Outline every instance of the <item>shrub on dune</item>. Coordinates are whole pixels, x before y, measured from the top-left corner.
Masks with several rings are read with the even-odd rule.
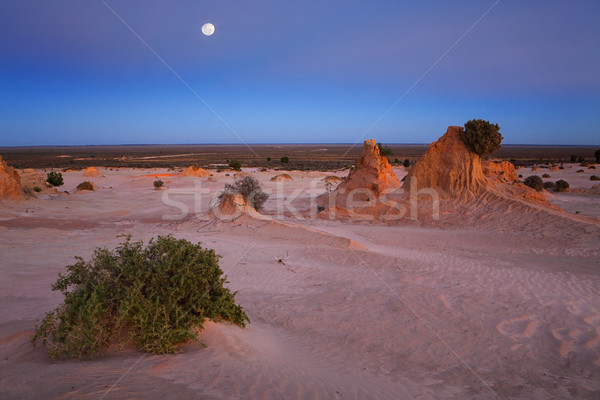
[[[542,191],[544,188],[544,183],[542,179],[538,176],[534,175],[528,177],[524,180],[524,184],[536,190],[537,191]]]
[[[566,191],[569,187],[569,183],[563,180],[560,180],[555,183],[555,191],[558,192],[562,192]]]
[[[47,314],[37,327],[31,342],[35,345],[39,340],[47,348],[51,357],[69,356],[78,357],[96,355],[115,342],[122,345],[133,344],[145,351],[157,354],[174,353],[180,344],[197,339],[197,328],[202,328],[204,320],[227,321],[243,327],[249,320],[241,307],[235,303],[235,294],[222,285],[226,282],[218,263],[219,256],[211,249],[205,249],[184,239],[176,239],[170,236],[159,236],[144,247],[142,242],[131,242],[129,238],[113,251],[98,248],[89,262],[78,256],[75,264],[67,266],[67,275],[61,274],[51,290],[61,291],[65,298],[63,304]]]
[[[224,194],[233,192],[241,194],[248,204],[252,206],[256,211],[260,211],[265,201],[268,199],[269,195],[263,191],[258,180],[250,176],[244,176],[235,179],[234,184],[226,184],[224,192],[218,198],[222,198]]]
[[[46,180],[50,185],[55,186],[62,186],[64,183],[62,173],[51,172],[47,174],[47,178]]]
[[[94,191],[94,186],[92,182],[88,181],[84,181],[77,185],[76,189],[79,191],[87,190],[92,191]]]

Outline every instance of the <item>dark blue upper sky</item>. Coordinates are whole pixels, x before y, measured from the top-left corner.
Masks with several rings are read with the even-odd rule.
[[[499,123],[507,144],[600,144],[600,1],[532,1],[502,0],[368,133],[373,124],[493,5],[496,0],[446,1],[316,1],[246,0],[128,1],[104,0],[182,79],[183,83],[99,0],[0,0],[0,145],[103,144],[142,143],[240,143],[240,137],[248,143],[353,142],[371,137],[385,143],[428,143],[438,138],[449,125],[460,125],[475,117]],[[215,35],[205,37],[200,26],[211,21],[216,27]],[[193,89],[206,104],[199,100],[189,88]]]

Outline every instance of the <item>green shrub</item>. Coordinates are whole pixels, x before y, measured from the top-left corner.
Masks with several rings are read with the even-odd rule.
[[[161,180],[157,180],[153,182],[153,184],[155,188],[156,189],[160,189],[164,184],[165,183]]]
[[[461,138],[467,147],[480,156],[484,156],[492,153],[498,150],[503,139],[502,135],[500,133],[498,124],[491,124],[490,122],[480,119],[467,121],[464,126],[464,130],[461,135]]]
[[[570,161],[572,162],[576,162],[578,158],[578,156],[573,154],[573,155],[570,156]]]
[[[536,190],[537,191],[542,191],[544,187],[543,185],[544,185],[543,181],[539,176],[533,175],[528,177],[524,180],[524,184]]]
[[[553,189],[555,187],[555,183],[550,181],[546,181],[548,182],[544,182],[543,186],[545,190],[546,189]]]
[[[410,160],[409,159],[405,159],[403,163],[403,165],[405,168],[409,168],[411,164]]]
[[[80,257],[76,257],[77,262],[66,267],[67,275],[61,274],[51,290],[62,292],[65,298],[63,304],[47,314],[37,327],[31,342],[35,345],[39,340],[47,348],[51,357],[67,356],[76,357],[97,355],[111,343],[132,344],[145,351],[157,354],[173,353],[177,351],[178,345],[191,340],[198,340],[195,328],[202,328],[205,320],[228,321],[243,327],[249,321],[241,306],[235,304],[235,293],[222,286],[226,281],[218,264],[219,256],[211,249],[205,249],[184,239],[176,239],[171,236],[159,236],[144,247],[142,242],[131,242],[129,238],[114,250],[96,248],[92,260],[86,261]]]
[[[555,191],[558,192],[562,192],[566,191],[569,187],[569,185],[566,181],[562,180],[560,180],[555,183]]]
[[[542,178],[549,178],[551,177],[550,174],[546,173],[545,172],[542,176]]]
[[[599,181],[600,179],[600,177],[596,175],[591,175],[590,178],[591,181]]]
[[[228,162],[228,166],[233,169],[237,171],[240,171],[242,166],[242,164],[240,161],[236,160],[231,160]]]
[[[62,173],[50,172],[47,174],[47,178],[46,180],[50,185],[58,187],[58,186],[62,186],[64,183]]]
[[[77,185],[76,189],[79,191],[86,190],[92,191],[94,190],[94,186],[92,182],[88,181],[84,181]]]
[[[34,191],[39,193],[40,192],[42,191],[42,188],[38,186],[37,186],[33,187],[33,189]]]
[[[388,157],[393,156],[393,151],[387,146],[380,144],[382,143],[377,143],[380,153],[381,156]]]
[[[241,194],[248,204],[255,208],[258,212],[262,209],[264,202],[268,199],[269,195],[262,190],[258,180],[250,176],[243,176],[234,180],[234,184],[226,184],[224,192],[218,197],[221,198],[227,193],[237,193]]]
[[[289,163],[289,157],[285,156],[284,157],[280,157],[282,158],[280,159],[281,163],[285,163],[285,164]]]
[[[273,159],[271,157],[267,157],[267,162],[269,162]]]
[[[595,156],[596,161],[599,162],[600,162],[600,149],[596,150],[594,154]]]

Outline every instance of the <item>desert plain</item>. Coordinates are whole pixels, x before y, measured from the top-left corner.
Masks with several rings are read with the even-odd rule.
[[[557,399],[567,398],[598,399],[600,394],[600,191],[589,178],[598,170],[563,161],[561,170],[545,165],[516,169],[521,176],[549,174],[552,181],[563,179],[570,183],[570,192],[543,191],[543,200],[500,199],[495,195],[473,196],[457,204],[452,196],[440,196],[439,216],[435,217],[431,203],[417,209],[416,218],[404,207],[402,216],[390,218],[375,209],[348,216],[317,207],[318,199],[332,191],[350,172],[346,169],[327,171],[276,170],[267,166],[243,167],[241,172],[220,167],[203,177],[181,175],[180,168],[126,168],[97,166],[97,176],[86,176],[86,169],[63,171],[64,186],[34,194],[26,200],[0,200],[0,397],[7,399]],[[126,234],[146,242],[152,237],[170,234],[216,250],[230,287],[252,321],[245,328],[208,322],[199,336],[202,342],[185,344],[178,355],[150,355],[131,348],[108,351],[96,359],[50,359],[45,348],[29,343],[37,322],[63,300],[61,294],[50,290],[52,284],[77,255],[88,259],[97,247],[115,248]],[[237,173],[254,176],[269,195],[261,215],[238,215],[230,219],[217,218],[211,212],[224,185],[233,182]],[[392,171],[400,183],[413,167],[393,166]],[[95,191],[76,191],[77,184],[92,180]],[[63,169],[36,168],[40,175]],[[152,184],[158,178],[165,183],[159,190]],[[290,178],[271,180],[284,171]]]

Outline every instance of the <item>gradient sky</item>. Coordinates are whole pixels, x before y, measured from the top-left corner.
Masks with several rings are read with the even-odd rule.
[[[161,143],[351,143],[372,137],[383,143],[427,143],[437,139],[449,125],[462,125],[471,118],[482,118],[499,124],[506,144],[600,144],[600,1],[535,1],[501,0],[377,125],[371,126],[496,2],[484,0],[462,1],[316,1],[246,0],[128,1],[104,0],[167,64],[171,71],[99,0],[0,0],[0,146]],[[202,36],[201,25],[210,21],[217,27],[214,36]],[[206,105],[188,89],[193,89]]]

